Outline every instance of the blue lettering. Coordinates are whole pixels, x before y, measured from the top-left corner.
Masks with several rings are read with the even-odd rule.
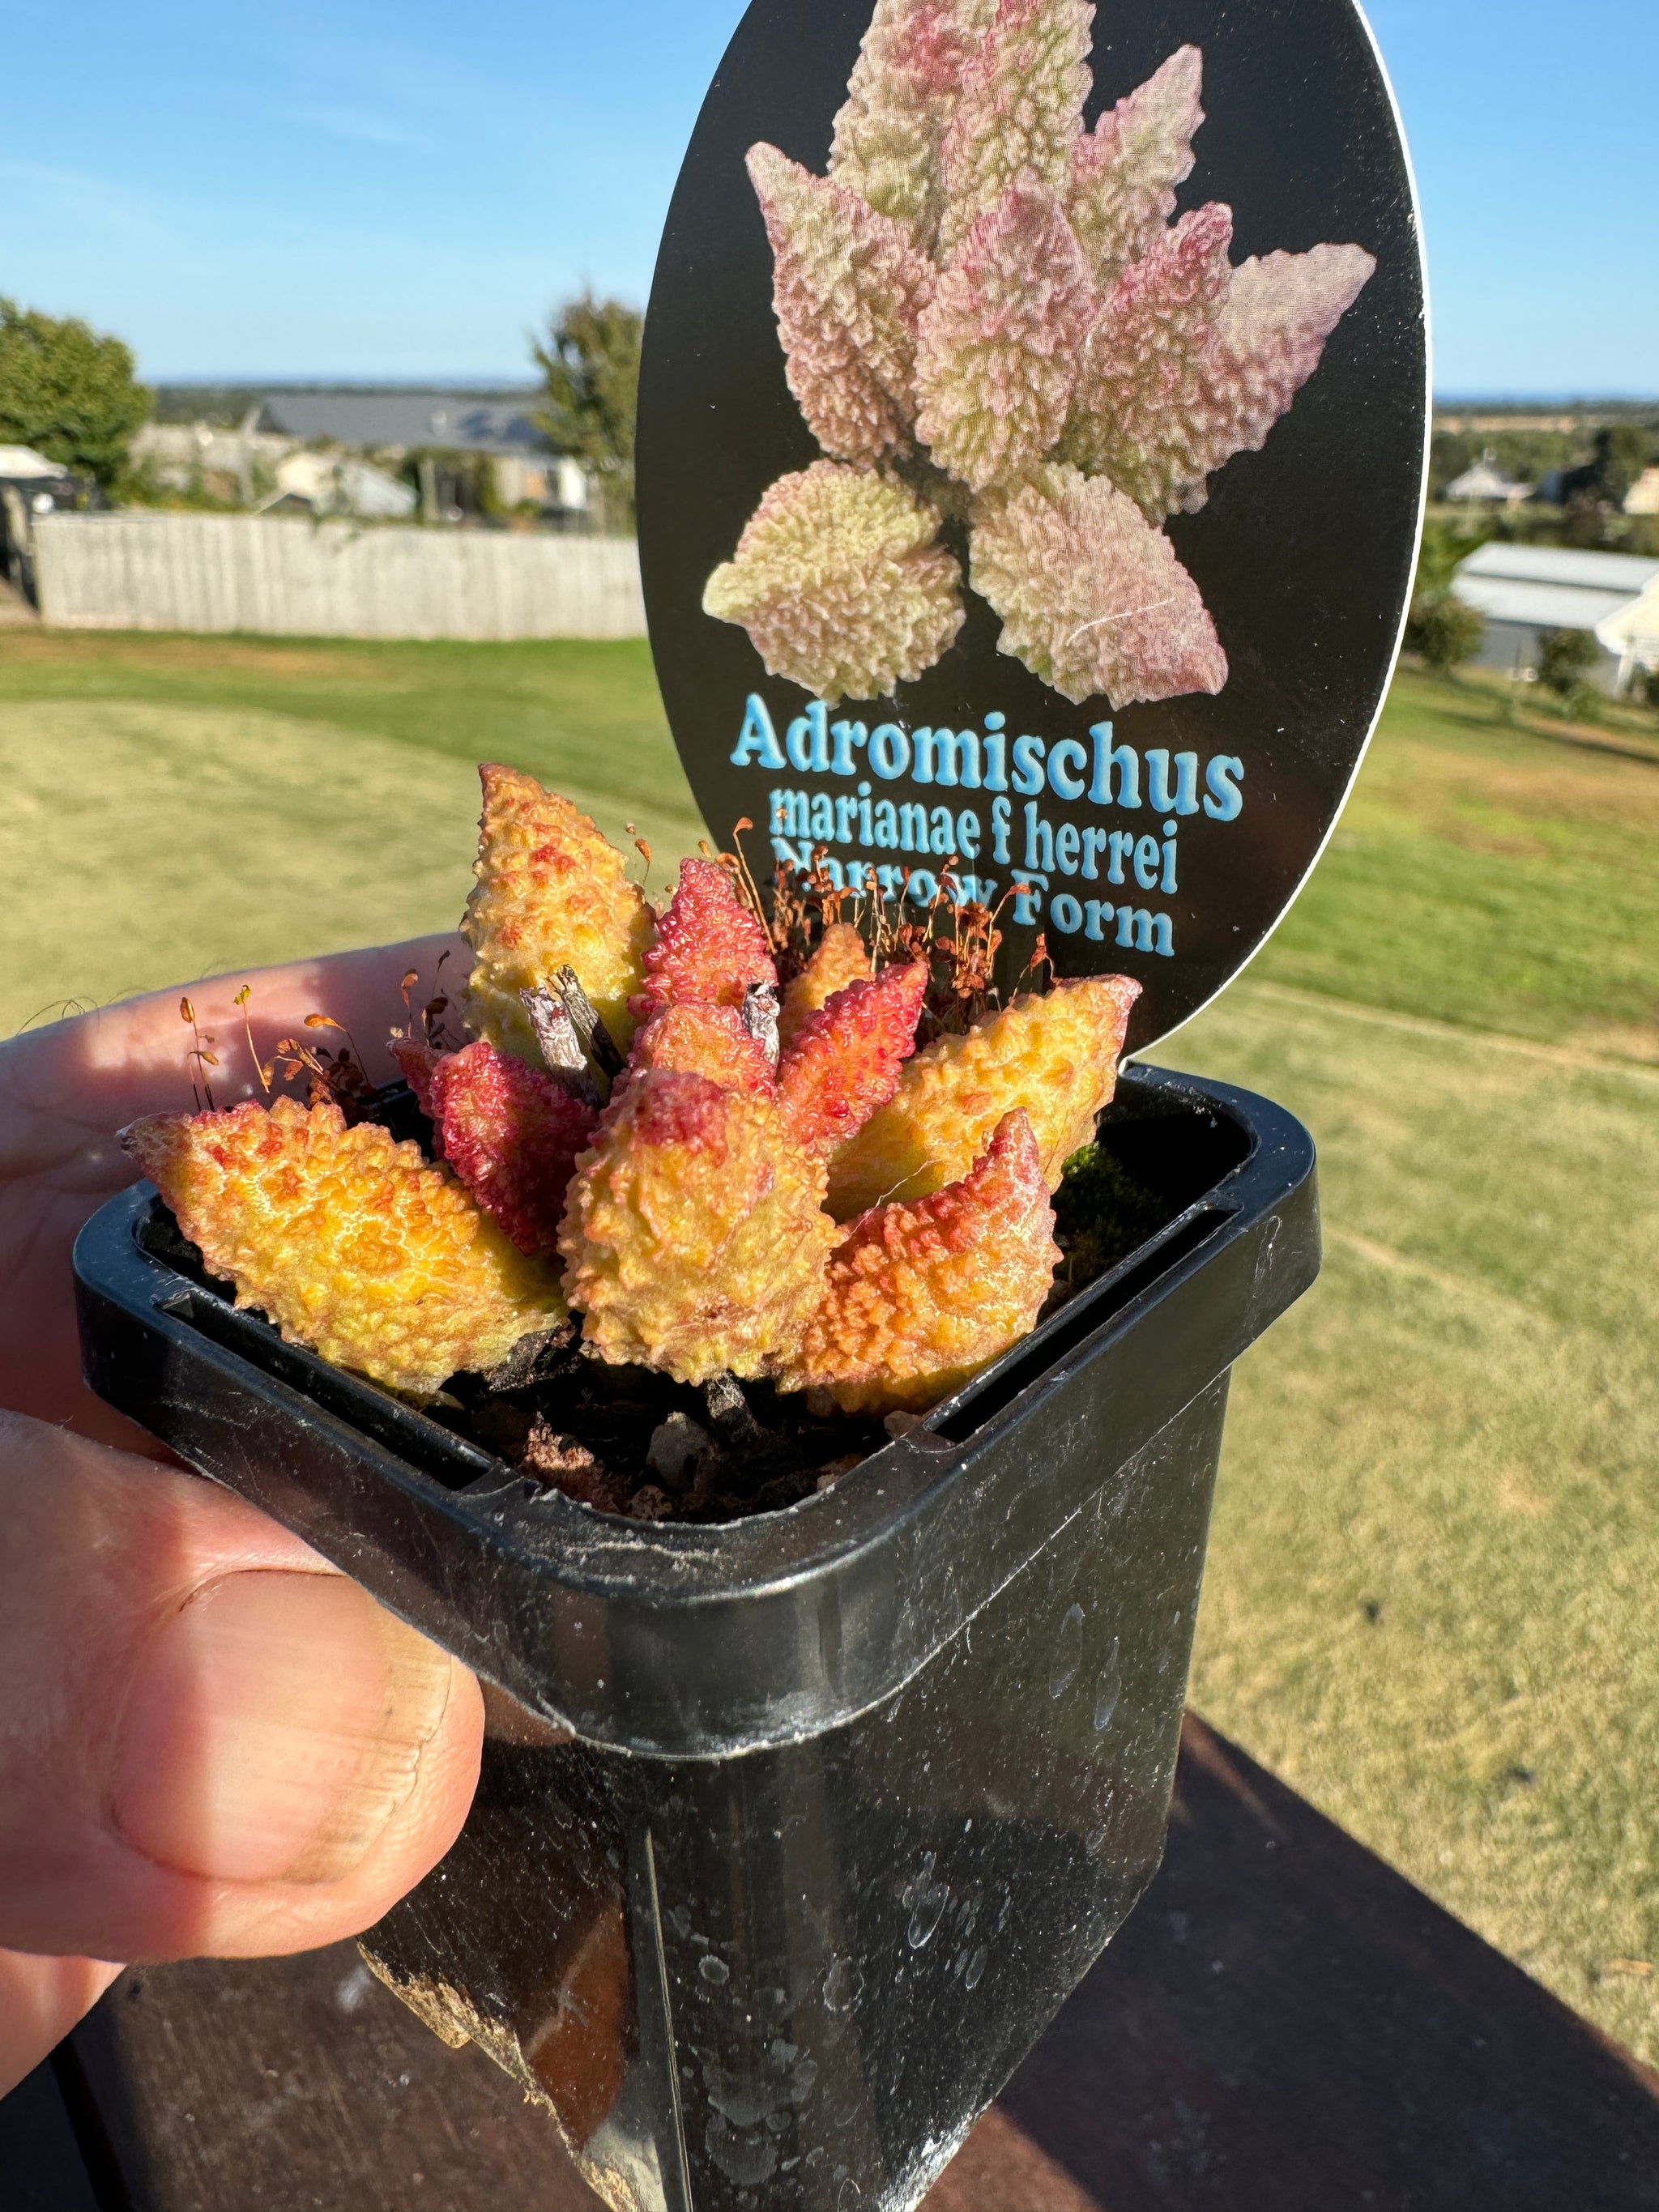
[[[868,757],[872,772],[884,780],[892,781],[905,774],[910,764],[910,747],[908,739],[902,729],[894,722],[879,725],[871,734],[868,745]]]
[[[835,749],[830,765],[833,772],[849,776],[856,772],[852,756],[854,748],[867,744],[867,731],[864,723],[842,720],[831,726],[831,734],[835,741]]]
[[[1094,745],[1094,773],[1089,795],[1093,804],[1104,805],[1120,804],[1128,809],[1139,806],[1139,758],[1133,748],[1127,745],[1112,746],[1113,724],[1108,721],[1092,726],[1091,732]],[[1115,769],[1118,773],[1115,799],[1113,787]]]
[[[1043,789],[1044,740],[1033,735],[1021,735],[1014,740],[1012,753],[1014,766],[1013,788],[1024,795],[1033,796]]]
[[[1053,747],[1048,759],[1048,777],[1050,787],[1057,797],[1065,800],[1074,800],[1082,797],[1086,787],[1084,775],[1073,771],[1070,764],[1075,763],[1075,770],[1082,770],[1087,767],[1087,756],[1082,744],[1074,739],[1064,738]]]
[[[776,769],[788,765],[779,745],[766,705],[759,695],[750,695],[739,737],[730,761],[732,765],[747,765],[751,760],[766,768]]]
[[[829,735],[826,707],[822,701],[813,701],[804,714],[791,722],[786,734],[786,745],[791,764],[802,771],[825,773],[830,766]]]
[[[1082,927],[1084,917],[1083,909],[1077,899],[1070,894],[1062,892],[1055,896],[1050,903],[1049,913],[1055,927],[1065,934],[1074,934]]]
[[[1206,781],[1209,795],[1203,800],[1204,813],[1218,821],[1231,821],[1242,812],[1243,799],[1238,785],[1244,775],[1244,764],[1237,757],[1218,757],[1212,758],[1206,767]]]

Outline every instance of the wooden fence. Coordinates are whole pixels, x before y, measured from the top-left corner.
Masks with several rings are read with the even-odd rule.
[[[646,634],[637,551],[633,539],[386,526],[289,518],[129,512],[110,514],[52,514],[35,522],[33,550],[40,611],[46,623],[64,627],[405,638],[634,637]]]

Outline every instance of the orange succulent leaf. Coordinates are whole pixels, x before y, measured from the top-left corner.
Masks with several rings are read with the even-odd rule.
[[[902,1063],[915,1050],[915,1035],[929,978],[927,963],[889,966],[875,976],[860,976],[831,996],[821,1009],[801,1022],[778,1070],[778,1093],[793,1139],[807,1151],[830,1147],[850,1137],[876,1109],[890,1099],[898,1085]]]
[[[632,1006],[635,1018],[643,1019],[662,1006],[691,1004],[740,1007],[750,985],[777,981],[769,940],[763,927],[736,897],[727,870],[716,862],[690,858],[682,862],[675,895],[657,924],[655,938],[645,957],[645,981]]]
[[[827,927],[805,966],[785,986],[780,1015],[780,1042],[787,1053],[802,1023],[848,983],[872,974],[871,955],[859,930],[848,923],[835,922]]]
[[[428,1164],[413,1142],[396,1143],[384,1127],[368,1121],[349,1128],[338,1107],[278,1099],[270,1109],[246,1102],[228,1112],[148,1116],[123,1133],[124,1145],[155,1185],[211,1272],[235,1283],[237,1304],[264,1311],[288,1340],[308,1346],[326,1358],[398,1389],[428,1395],[454,1372],[496,1365],[526,1334],[562,1324],[568,1311],[556,1277],[546,1267],[523,1255],[445,1169]]]
[[[409,1085],[422,1112],[431,1118],[434,1111],[431,1091],[431,1074],[443,1055],[435,1048],[406,1039],[394,1038],[388,1048]]]
[[[732,1006],[674,1003],[658,1011],[636,1030],[629,1058],[631,1069],[661,1068],[700,1074],[725,1089],[769,1098],[775,1089],[773,1065],[764,1045],[745,1026],[739,1012]]]
[[[907,1063],[895,1093],[831,1158],[828,1205],[843,1222],[889,1199],[909,1200],[936,1192],[966,1174],[1006,1113],[1022,1106],[1030,1118],[1048,1188],[1056,1188],[1067,1157],[1092,1137],[1097,1113],[1111,1098],[1127,1018],[1141,987],[1127,976],[1112,975],[1060,981],[1046,995],[1024,995],[963,1034],[942,1036]]]
[[[628,1083],[604,1116],[593,1147],[571,1183],[562,1239],[570,1301],[585,1310],[584,1336],[593,1354],[611,1364],[639,1362],[695,1384],[724,1370],[750,1378],[772,1371],[793,1349],[817,1304],[835,1227],[821,1210],[823,1170],[793,1144],[780,1110],[769,1101],[725,1090],[696,1073],[646,1068]]]
[[[823,1295],[781,1387],[812,1391],[849,1413],[921,1412],[951,1394],[1030,1330],[1050,1287],[1059,1251],[1039,1144],[1026,1112],[1017,1109],[1000,1118],[986,1152],[961,1180],[914,1202],[882,1206],[865,1213],[830,1258]]]
[[[520,993],[539,983],[551,986],[562,964],[571,966],[620,1048],[626,1049],[634,1025],[628,1007],[629,995],[639,989],[655,915],[638,886],[627,877],[625,859],[568,800],[546,791],[532,775],[507,768],[487,764],[480,769],[483,795],[475,884],[459,927],[475,957],[460,1002],[470,1030],[533,1066],[542,1061]]]
[[[574,1097],[551,1077],[499,1051],[484,1039],[453,1054],[433,1056],[421,1082],[410,1073],[411,1085],[432,1120],[439,1152],[483,1209],[500,1223],[519,1251],[556,1261],[559,1226],[567,1189],[577,1158],[590,1144],[598,1118],[596,1109]],[[406,1047],[396,1055],[410,1073],[413,1056]]]

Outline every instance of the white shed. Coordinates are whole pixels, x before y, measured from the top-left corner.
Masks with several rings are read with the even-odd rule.
[[[1597,637],[1606,657],[1590,673],[1590,680],[1612,691],[1629,679],[1623,647],[1612,647],[1601,635],[1601,626],[1633,607],[1659,580],[1659,559],[1559,547],[1492,543],[1481,547],[1459,567],[1452,586],[1454,595],[1484,616],[1486,628],[1475,663],[1519,676],[1537,666],[1541,635],[1554,629],[1580,629]]]

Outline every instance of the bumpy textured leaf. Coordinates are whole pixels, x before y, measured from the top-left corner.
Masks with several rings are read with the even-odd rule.
[[[767,931],[735,896],[728,871],[717,862],[693,858],[682,862],[674,896],[657,925],[656,937],[645,956],[646,982],[632,1005],[635,1018],[643,1018],[665,1005],[699,1005],[738,1008],[751,985],[777,982]]]
[[[1066,426],[1079,356],[1097,304],[1079,246],[1054,194],[1027,175],[1014,182],[994,209],[974,224],[922,314],[915,374],[921,405],[916,430],[939,465],[977,491],[1031,467],[1055,445]]]
[[[428,1395],[456,1371],[497,1365],[525,1335],[562,1324],[568,1310],[555,1275],[520,1252],[446,1169],[427,1164],[415,1143],[395,1144],[386,1129],[369,1122],[349,1129],[338,1108],[278,1099],[269,1110],[247,1102],[228,1112],[153,1116],[132,1125],[122,1139],[171,1207],[184,1234],[200,1247],[209,1270],[235,1283],[238,1304],[264,1311],[287,1338],[392,1388]]]
[[[932,665],[952,641],[963,621],[957,564],[935,541],[939,513],[902,486],[876,475],[826,460],[781,478],[770,487],[741,537],[735,558],[714,569],[704,590],[704,611],[744,627],[770,673],[793,680],[827,701],[878,698]]]
[[[828,1204],[842,1221],[889,1200],[906,1201],[935,1192],[966,1174],[1004,1115],[1020,1106],[1030,1115],[1048,1188],[1056,1188],[1066,1158],[1093,1136],[1096,1116],[1112,1097],[1127,1016],[1141,987],[1127,976],[1061,980],[1048,995],[1023,995],[964,1034],[941,1037],[908,1062],[892,1101],[875,1113],[832,1162]]]
[[[981,502],[972,532],[972,581],[1004,621],[999,646],[1075,703],[1103,694],[1116,707],[1191,693],[1218,691],[1226,680],[1227,661],[1199,590],[1162,532],[1152,528],[1139,507],[1103,477],[1087,479],[1073,466],[1051,466],[1028,483]]]
[[[792,1350],[816,1305],[835,1227],[820,1209],[823,1171],[796,1146],[775,1104],[722,1089],[696,1073],[650,1068],[633,1076],[605,1115],[593,1149],[571,1184],[562,1241],[570,1300],[585,1311],[584,1339],[608,1363],[641,1362],[692,1383],[724,1370],[750,1377],[767,1372]]]
[[[785,1388],[805,1388],[850,1412],[922,1411],[955,1391],[1032,1328],[1060,1257],[1038,1143],[1025,1112],[1017,1109],[1001,1117],[987,1151],[963,1179],[913,1203],[884,1205],[865,1214],[830,1257],[823,1297],[784,1380]]]
[[[598,1114],[544,1073],[501,1053],[483,1039],[458,1052],[439,1055],[417,1044],[395,1045],[393,1052],[432,1121],[437,1150],[483,1210],[498,1221],[519,1250],[540,1258],[554,1258],[566,1190],[577,1158],[591,1139]]]
[[[1357,245],[1324,243],[1304,253],[1276,252],[1238,265],[1218,316],[1213,343],[1200,367],[1195,389],[1188,402],[1194,466],[1200,476],[1218,469],[1237,452],[1258,449],[1318,365],[1328,338],[1376,270],[1375,258]],[[1191,511],[1204,504],[1205,489],[1200,480],[1183,502]]]
[[[959,97],[963,70],[989,25],[990,0],[878,0],[849,82],[848,100],[836,117],[829,172],[876,210],[899,222],[919,250],[932,252],[944,202],[939,146]]]
[[[793,1139],[805,1149],[829,1151],[849,1136],[895,1092],[902,1061],[911,1055],[928,978],[926,963],[890,966],[874,976],[859,976],[800,1023],[778,1068],[778,1094]]]
[[[963,70],[961,95],[942,142],[940,159],[945,196],[939,231],[940,258],[949,264],[977,218],[995,207],[1014,179],[1027,174],[1062,198],[1068,194],[1073,152],[1090,81],[1088,66],[1094,8],[1085,0],[1000,0],[992,26]]]
[[[908,450],[915,410],[914,381],[917,318],[934,287],[935,270],[898,222],[874,211],[843,183],[816,177],[769,144],[752,146],[747,161],[774,253],[774,300],[791,388],[805,421],[826,452],[850,460],[873,463],[889,451]]]
[[[1187,178],[1194,165],[1191,141],[1204,116],[1200,102],[1202,66],[1200,50],[1188,45],[1171,55],[1150,79],[1100,117],[1092,132],[1079,137],[1073,150],[1070,202],[1071,220],[1097,283],[1104,289],[1131,263],[1146,253],[1175,210],[1175,187]]]
[[[490,764],[480,769],[484,796],[474,885],[460,927],[475,955],[460,1007],[471,1031],[533,1066],[541,1057],[519,993],[553,981],[562,963],[572,966],[618,1045],[625,1048],[633,1029],[627,997],[640,988],[643,957],[655,921],[652,908],[627,874],[623,858],[568,799],[547,792],[530,775]]]
[[[858,929],[847,923],[830,924],[805,967],[785,987],[780,1018],[780,1045],[787,1051],[805,1018],[827,1002],[830,997],[850,982],[872,973],[871,956]]]
[[[1194,483],[1194,405],[1214,341],[1217,318],[1232,277],[1227,257],[1231,236],[1231,210],[1213,202],[1158,235],[1144,258],[1127,268],[1100,305],[1062,455],[1090,474],[1105,474],[1156,523],[1186,503]]]
[[[678,1004],[666,1006],[641,1024],[633,1040],[629,1064],[632,1069],[664,1068],[697,1073],[726,1089],[770,1098],[776,1087],[772,1063],[764,1045],[747,1030],[738,1012],[728,1006]]]

